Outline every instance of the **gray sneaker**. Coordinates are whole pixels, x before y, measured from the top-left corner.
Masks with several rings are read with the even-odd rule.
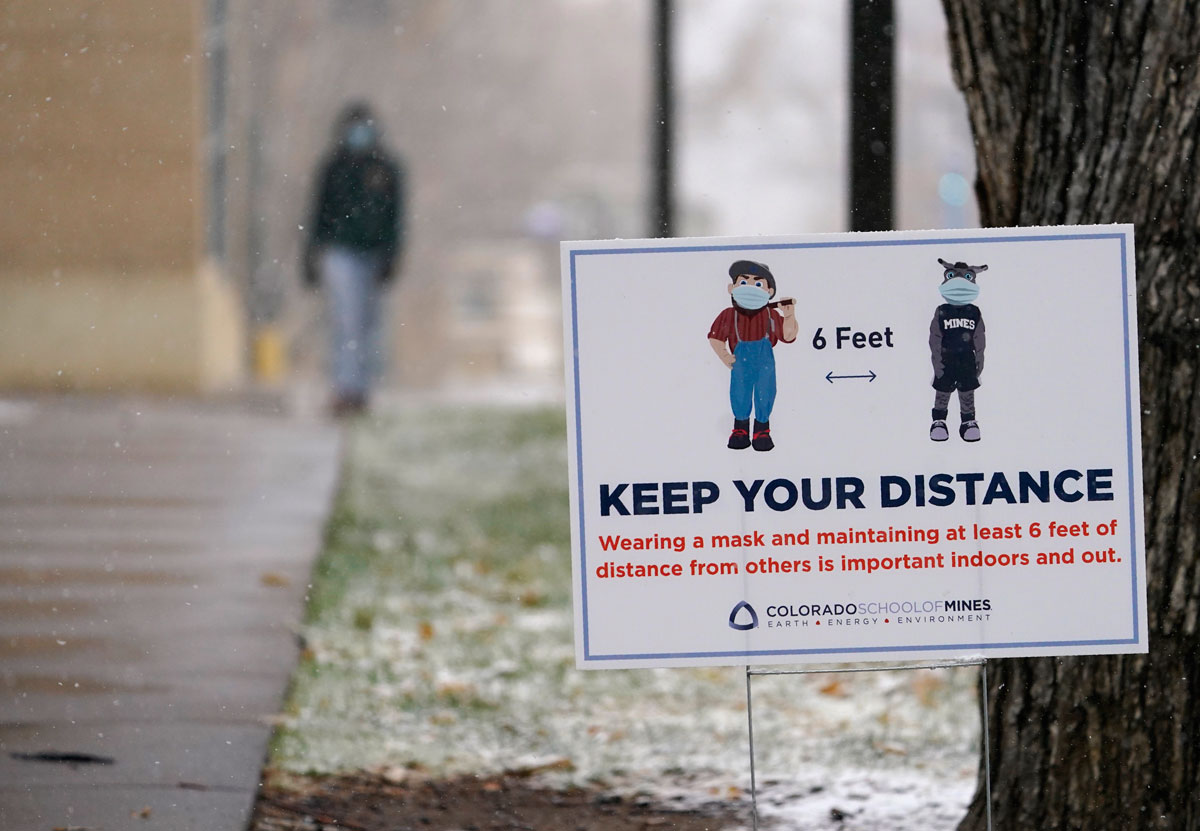
[[[931,426],[929,436],[932,441],[941,442],[948,440],[949,434],[945,420],[936,420]]]
[[[971,420],[965,422],[960,425],[960,437],[967,442],[978,442],[981,438],[981,434],[980,429],[976,421]]]

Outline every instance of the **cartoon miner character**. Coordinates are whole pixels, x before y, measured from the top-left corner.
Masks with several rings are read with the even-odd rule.
[[[709,330],[708,339],[713,351],[730,370],[730,401],[734,418],[734,425],[727,444],[730,449],[744,449],[751,446],[758,451],[770,451],[774,446],[770,433],[769,421],[776,395],[776,378],[773,348],[778,342],[792,343],[796,338],[798,330],[793,299],[787,298],[773,303],[769,301],[776,295],[776,280],[765,264],[740,259],[729,267],[731,306],[717,316]],[[754,417],[753,434],[749,429],[752,410]]]
[[[981,433],[975,418],[975,391],[980,385],[979,377],[984,367],[985,329],[981,312],[973,302],[980,292],[976,281],[978,273],[987,270],[987,265],[972,266],[963,262],[949,263],[939,258],[939,263],[944,267],[943,280],[939,290],[946,302],[936,309],[931,323],[929,341],[934,372],[933,386],[935,390],[930,439],[934,441],[946,441],[949,437],[946,421],[951,394],[957,390],[960,408],[959,436],[966,442],[980,441]]]

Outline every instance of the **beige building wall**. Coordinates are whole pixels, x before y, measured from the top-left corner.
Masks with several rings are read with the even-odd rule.
[[[243,366],[242,306],[240,294],[206,247],[209,177],[205,4],[199,0],[8,0],[0,10],[0,386],[28,388],[205,390],[236,383]]]

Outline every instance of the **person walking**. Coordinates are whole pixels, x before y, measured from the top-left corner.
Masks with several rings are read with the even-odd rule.
[[[330,372],[333,391],[332,411],[338,416],[364,412],[381,364],[380,323],[383,288],[392,282],[404,245],[404,168],[401,161],[386,150],[378,120],[368,105],[358,101],[347,106],[336,122],[332,148],[321,164],[304,260],[304,276],[307,287],[324,291],[329,313],[331,332]]]

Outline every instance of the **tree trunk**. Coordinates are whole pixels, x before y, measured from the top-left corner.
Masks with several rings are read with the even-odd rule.
[[[1200,382],[1200,195],[1196,149],[1200,131],[1200,8],[1182,0],[1127,0],[1104,4],[1048,0],[945,0],[956,81],[966,96],[978,153],[977,193],[985,226],[1134,222],[1136,231],[1150,655],[1012,660],[989,663],[994,821],[996,829],[1200,829],[1200,673],[1194,665],[1200,604]],[[959,831],[985,828],[981,765],[981,785]],[[1054,413],[1047,418],[1086,418],[1086,414]]]

